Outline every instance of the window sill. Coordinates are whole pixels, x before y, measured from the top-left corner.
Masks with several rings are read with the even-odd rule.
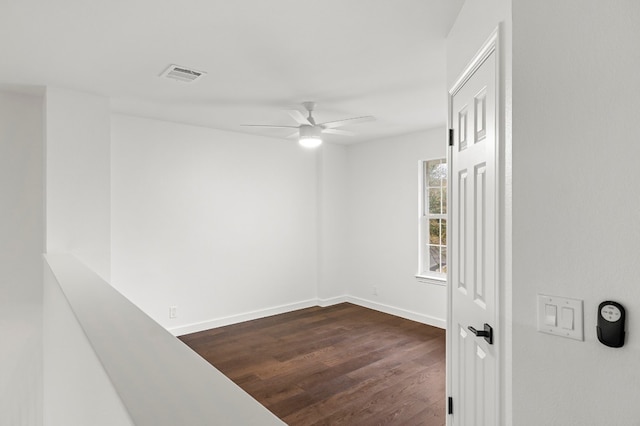
[[[442,286],[446,286],[447,284],[446,278],[442,278],[430,276],[416,274],[415,277],[417,281],[424,283],[438,285]]]

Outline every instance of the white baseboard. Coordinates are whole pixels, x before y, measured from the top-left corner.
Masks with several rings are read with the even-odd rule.
[[[317,299],[309,299],[309,300],[253,311],[209,320],[201,322],[174,327],[168,329],[173,335],[178,336],[197,332],[224,326],[266,317],[289,312],[314,306],[319,304]]]
[[[446,320],[426,315],[380,303],[352,296],[347,296],[346,301],[354,304],[382,312],[403,318],[440,328],[446,329]]]
[[[317,301],[317,306],[324,307],[335,305],[340,303],[344,303],[349,301],[349,296],[345,295],[341,295],[343,296],[331,297],[333,298],[322,299],[318,298]]]
[[[441,328],[446,328],[446,320],[437,318],[422,314],[352,296],[344,295],[325,299],[312,299],[249,312],[175,327],[167,329],[175,336],[179,336],[215,328],[289,312],[315,306],[325,307],[346,302],[414,321]]]

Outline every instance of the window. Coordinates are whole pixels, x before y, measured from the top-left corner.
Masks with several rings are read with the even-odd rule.
[[[446,238],[447,232],[447,166],[446,159],[421,161],[420,172],[420,203],[419,226],[420,233],[419,266],[418,277],[433,278],[439,280],[446,280],[447,266],[447,242]]]

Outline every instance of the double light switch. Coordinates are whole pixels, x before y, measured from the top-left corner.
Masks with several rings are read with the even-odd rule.
[[[559,336],[583,341],[583,317],[582,300],[572,299],[554,296],[543,295],[538,294],[538,331]]]

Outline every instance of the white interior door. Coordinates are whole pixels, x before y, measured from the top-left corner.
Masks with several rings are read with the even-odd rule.
[[[450,150],[449,166],[450,172],[450,237],[449,292],[450,310],[448,327],[449,371],[448,377],[452,408],[448,425],[498,426],[498,371],[500,341],[497,337],[498,325],[498,280],[496,262],[498,258],[497,233],[497,146],[497,69],[496,34],[482,49],[449,93],[450,125],[453,130],[453,145]]]

